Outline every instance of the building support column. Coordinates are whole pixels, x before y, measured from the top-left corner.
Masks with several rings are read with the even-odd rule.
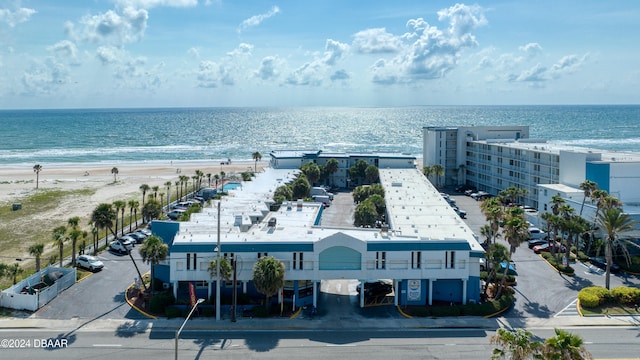
[[[317,308],[317,284],[319,284],[315,281],[313,281],[313,285],[312,292],[313,296],[312,297],[313,304],[313,308]]]
[[[213,282],[209,281],[207,283],[207,300],[211,298],[212,290],[212,283]]]
[[[467,304],[467,285],[468,279],[462,279],[462,287],[463,285],[462,292],[462,305]]]
[[[427,279],[428,281],[428,304],[430,307],[433,303],[433,282],[436,280],[431,279]]]
[[[400,295],[400,281],[394,279],[394,301],[394,305],[397,306],[398,306],[398,299]]]
[[[178,281],[174,281],[173,284],[173,293],[174,299],[177,299],[177,295],[179,282]]]
[[[359,303],[361,308],[364,308],[364,300],[365,286],[365,282],[366,281],[362,280],[360,282],[361,285],[359,297]]]

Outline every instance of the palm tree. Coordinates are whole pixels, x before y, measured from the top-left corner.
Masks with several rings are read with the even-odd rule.
[[[212,175],[211,173],[207,173],[205,176],[207,177],[208,183],[208,187],[211,187],[211,181]]]
[[[153,235],[146,238],[140,248],[139,252],[144,262],[151,265],[151,285],[152,293],[155,288],[154,285],[154,281],[155,277],[154,272],[155,265],[156,265],[161,261],[165,260],[168,254],[168,245],[163,242],[162,239],[154,235]]]
[[[215,186],[217,190],[218,184],[218,180],[219,182],[220,176],[218,174],[214,174],[213,178],[214,178],[215,182]]]
[[[505,240],[509,243],[509,261],[522,241],[523,241],[529,238],[528,225],[523,214],[524,212],[522,208],[514,207],[508,210],[504,219],[503,230]],[[507,266],[505,266],[504,275],[496,297],[500,297],[502,289],[505,284],[509,267],[507,261]]]
[[[586,199],[591,197],[591,193],[596,190],[598,189],[598,184],[590,180],[584,180],[579,186],[579,188],[583,190],[584,194],[584,195],[580,210],[579,215],[582,216],[584,206]]]
[[[252,158],[254,159],[255,163],[254,168],[254,172],[257,172],[257,162],[261,160],[262,158],[262,156],[260,152],[256,151],[257,152],[252,153]]]
[[[181,197],[181,187],[182,181],[180,178],[178,181],[177,179],[174,183],[176,190],[176,201],[180,201],[179,200]]]
[[[439,187],[439,183],[440,177],[444,175],[445,174],[444,167],[440,164],[435,164],[431,167],[432,169],[433,175],[437,176],[436,177],[436,187]]]
[[[153,196],[154,200],[157,200],[157,194],[159,190],[159,186],[155,185],[157,186],[153,186],[151,189],[153,192]]]
[[[181,186],[180,198],[181,200],[183,196],[186,196],[186,190],[188,190],[188,186],[189,176],[184,175],[180,175],[179,177]],[[183,187],[184,185],[184,189],[183,191]]]
[[[542,354],[544,359],[557,360],[584,360],[593,358],[590,352],[586,350],[583,346],[584,343],[582,338],[578,335],[572,334],[565,330],[556,328],[554,329],[556,336],[546,339],[542,348]]]
[[[560,213],[560,206],[562,206],[565,202],[565,200],[558,194],[554,194],[556,195],[553,195],[550,203],[552,204],[551,208],[554,215],[559,215]]]
[[[171,193],[170,191],[172,183],[171,181],[168,181],[164,183],[164,185],[167,189],[167,206],[169,206],[171,197]]]
[[[613,252],[614,248],[620,247],[622,250],[627,262],[629,262],[629,254],[625,243],[620,239],[620,235],[634,230],[636,223],[628,214],[623,213],[621,208],[605,208],[600,214],[598,220],[598,224],[605,233],[605,244],[606,272],[605,285],[607,289],[610,289],[610,278],[611,266],[613,262]]]
[[[133,231],[132,230],[133,219],[132,216],[135,209],[136,221],[136,225],[137,223],[137,210],[139,206],[139,202],[137,200],[133,199],[131,200],[129,200],[127,204],[129,206],[130,214],[130,228],[129,232]]]
[[[35,164],[33,167],[33,169],[36,174],[36,189],[38,189],[39,183],[39,173],[42,169],[42,166],[39,164]]]
[[[499,198],[495,197],[484,200],[480,205],[481,211],[489,223],[490,232],[489,245],[494,241],[498,233],[500,224],[504,214]]]
[[[265,295],[266,297],[266,306],[269,312],[270,310],[270,297],[278,293],[278,291],[284,286],[285,268],[283,263],[272,256],[267,256],[265,257],[261,257],[255,264],[253,270],[253,281],[257,291]]]
[[[540,342],[533,340],[533,334],[526,330],[519,328],[514,332],[503,328],[499,328],[494,336],[491,336],[490,343],[499,345],[501,348],[494,348],[493,352],[492,359],[500,359],[505,358],[515,360],[522,360],[530,358],[530,357],[537,358],[542,348],[542,344]]]
[[[20,267],[19,262],[18,264],[17,262],[12,265],[7,267],[7,271],[8,275],[12,278],[13,284],[14,285],[18,284],[17,283],[17,277],[25,270]]]
[[[204,173],[200,170],[199,169],[195,170],[197,185],[196,187],[194,182],[194,185],[195,189],[194,192],[198,190],[202,187],[202,181],[204,177]]]
[[[28,249],[30,255],[35,257],[35,259],[36,273],[40,271],[41,263],[41,257],[44,251],[44,244],[40,243],[36,244],[32,244]]]
[[[63,257],[64,243],[67,239],[66,234],[67,229],[66,226],[57,226],[53,231],[53,239],[54,245],[58,247],[59,249],[59,266],[62,267],[63,265]]]
[[[117,181],[117,176],[119,172],[118,168],[117,167],[113,167],[111,170],[111,172],[114,176],[114,183],[118,182]]]
[[[333,187],[334,183],[334,174],[338,171],[339,165],[338,161],[334,158],[330,158],[325,165],[325,169],[326,173],[330,175],[331,179],[331,184]]]
[[[122,209],[122,213],[124,216],[124,210],[126,206],[126,202],[122,200],[117,200],[113,202],[113,206],[115,207],[116,218],[115,227],[115,236],[117,236],[118,230],[118,221],[117,216],[120,212]],[[125,228],[124,227],[123,217],[121,220],[121,228]],[[125,231],[121,230],[121,234]]]
[[[142,192],[142,207],[144,207],[146,194],[150,189],[150,186],[147,184],[141,184],[139,188]]]
[[[71,229],[69,236],[72,241],[72,264],[75,264],[76,258],[76,254],[77,240],[83,236],[83,233],[78,227],[80,220],[81,219],[77,216],[68,219],[67,224]]]
[[[115,221],[117,221],[117,214],[114,210],[111,204],[103,203],[97,206],[92,213],[91,217],[91,221],[96,229],[105,229],[111,231],[114,236],[116,236],[112,229],[113,223]],[[105,241],[106,239],[109,237],[105,237]]]
[[[233,269],[228,259],[223,256],[220,260],[220,275],[221,279],[227,281],[231,278]],[[217,278],[217,259],[212,259],[209,264],[208,270],[210,274],[211,278]]]

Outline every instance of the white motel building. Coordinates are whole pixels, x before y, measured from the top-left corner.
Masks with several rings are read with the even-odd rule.
[[[189,222],[156,221],[152,223],[153,232],[164,239],[171,249],[167,260],[155,267],[155,275],[179,298],[184,295],[189,283],[194,283],[198,297],[209,298],[215,291],[216,285],[208,270],[210,261],[220,255],[236,261],[238,294],[256,294],[252,281],[254,264],[261,256],[273,256],[285,265],[285,288],[279,299],[296,307],[311,305],[316,306],[321,281],[333,279],[356,279],[362,281],[385,279],[393,281],[395,305],[424,305],[439,301],[466,303],[479,302],[481,289],[479,259],[484,257],[484,251],[471,230],[416,167],[414,157],[404,154],[345,154],[316,151],[275,151],[270,154],[270,166],[219,200],[214,200],[200,213],[192,214]],[[301,200],[284,203],[276,210],[271,210],[273,194],[276,188],[295,179],[300,166],[308,162],[323,164],[331,158],[338,160],[339,168],[333,182],[347,186],[346,170],[361,159],[379,167],[380,181],[384,189],[387,210],[386,225],[381,228],[331,227],[323,225],[323,214],[335,209],[320,204]],[[221,296],[229,296],[233,289],[233,282],[224,282],[221,287]],[[364,292],[360,292],[359,305],[364,306]]]

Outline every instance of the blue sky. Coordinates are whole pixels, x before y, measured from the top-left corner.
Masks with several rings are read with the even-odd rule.
[[[1,109],[222,106],[383,106],[497,104],[640,104],[640,1],[621,1],[535,1],[503,0],[460,3],[446,1],[402,0],[343,1],[171,0],[10,0],[0,0],[0,105]]]

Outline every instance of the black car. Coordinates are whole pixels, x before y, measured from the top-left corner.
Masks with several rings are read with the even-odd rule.
[[[533,249],[534,246],[540,245],[548,243],[548,240],[546,239],[530,239],[532,240],[528,240],[528,245],[529,249]]]
[[[606,263],[607,265],[606,259],[599,257],[591,257],[589,260],[593,265],[604,270],[606,270]],[[611,273],[616,273],[620,271],[620,267],[616,264],[612,263],[610,269]]]
[[[393,289],[392,282],[388,281],[380,280],[375,281],[369,281],[364,283],[364,287],[365,291],[364,295],[367,297],[376,296],[383,296],[391,293]],[[357,292],[360,293],[361,289],[361,284],[359,284],[357,288]]]

